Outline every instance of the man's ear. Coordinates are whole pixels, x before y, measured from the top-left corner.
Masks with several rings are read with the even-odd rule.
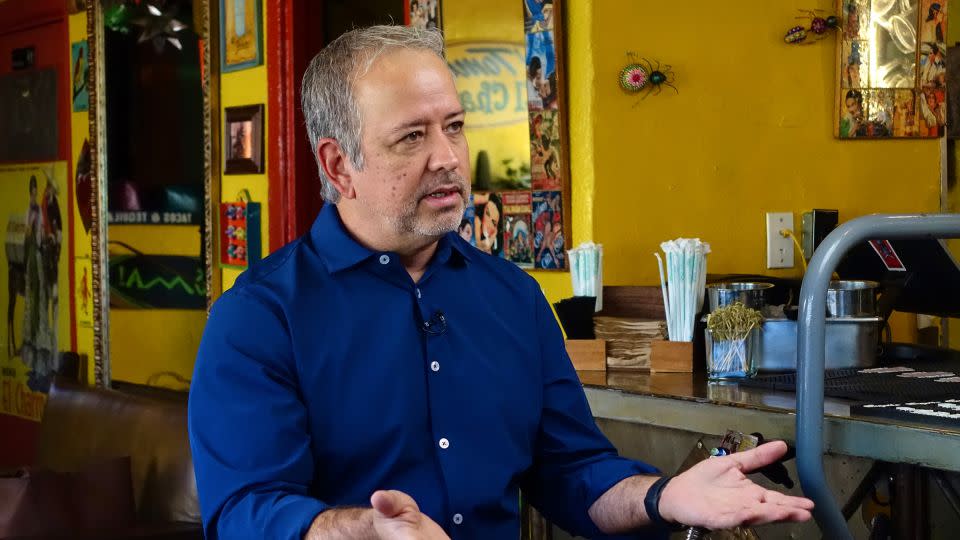
[[[355,198],[356,195],[351,174],[352,168],[345,154],[337,141],[331,138],[323,138],[318,141],[316,150],[319,163],[327,177],[340,194],[342,198],[349,199]]]

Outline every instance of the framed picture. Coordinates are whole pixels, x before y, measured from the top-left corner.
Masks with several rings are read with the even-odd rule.
[[[226,72],[235,71],[261,65],[263,61],[262,36],[262,5],[261,0],[220,0],[221,52],[221,71]]]
[[[834,118],[835,137],[846,139],[937,138],[944,135],[948,125],[948,81],[946,35],[948,0],[924,0],[884,4],[867,0],[836,0],[837,11],[840,15],[840,31],[837,38],[838,82],[836,89],[837,111]]]
[[[420,28],[425,28],[442,29],[442,12],[440,0],[404,0],[404,19],[405,25]]]
[[[225,165],[224,174],[255,174],[264,172],[264,123],[263,104],[226,108],[226,123],[224,133]]]

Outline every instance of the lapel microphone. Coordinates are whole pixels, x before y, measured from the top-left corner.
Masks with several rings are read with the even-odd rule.
[[[422,324],[422,330],[426,335],[437,336],[444,334],[446,332],[447,326],[446,319],[442,311],[435,311],[429,320],[425,320]]]

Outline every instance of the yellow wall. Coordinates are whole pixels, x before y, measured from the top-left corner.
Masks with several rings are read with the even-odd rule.
[[[841,221],[872,212],[928,212],[938,210],[939,144],[936,140],[840,141],[833,138],[835,55],[833,39],[809,46],[786,46],[781,38],[802,7],[833,11],[832,1],[734,2],[718,8],[707,2],[688,3],[681,15],[674,4],[609,0],[602,2],[564,2],[566,23],[574,244],[588,239],[605,245],[604,278],[608,285],[655,284],[659,281],[653,254],[661,241],[681,236],[697,236],[710,243],[709,272],[765,273],[765,211],[792,211],[799,229],[801,212],[814,208],[839,208]],[[627,63],[627,50],[672,65],[679,94],[669,90],[643,100],[622,92],[615,81],[620,68]],[[569,276],[536,273],[551,302],[570,294]],[[798,268],[770,273],[779,276],[799,276]]]
[[[799,7],[831,9],[832,1],[734,2],[719,10],[689,5],[678,24],[653,24],[677,16],[671,3],[593,2],[593,60],[597,83],[592,88],[593,159],[595,163],[594,240],[606,245],[605,278],[609,284],[652,284],[658,280],[653,253],[661,241],[680,236],[698,236],[711,243],[710,272],[765,272],[765,211],[793,211],[799,228],[799,213],[812,208],[838,208],[843,221],[870,212],[916,212],[937,210],[939,177],[938,144],[936,140],[844,141],[833,138],[835,55],[832,39],[812,46],[790,47],[782,42],[783,29],[793,23]],[[669,90],[641,101],[620,91],[614,80],[630,49],[674,66],[679,96]],[[573,130],[571,147],[578,148],[581,134]],[[774,274],[799,275],[799,269]]]
[[[225,107],[265,104],[265,125],[269,125],[270,113],[267,103],[268,92],[266,56],[263,65],[239,71],[220,74],[220,97],[221,119],[225,119]],[[222,175],[221,180],[221,202],[237,201],[239,192],[244,189],[249,190],[252,200],[263,203],[261,209],[261,220],[263,256],[267,255],[269,243],[269,214],[271,210],[268,200],[268,182],[266,174],[252,174],[248,175]],[[233,268],[224,268],[222,272],[223,290],[231,287],[241,271]],[[270,44],[270,36],[266,35],[266,25],[264,25],[264,56]],[[264,165],[269,168],[269,144],[265,146]],[[223,171],[223,149],[214,149],[215,153],[219,152]],[[266,6],[267,2],[263,2],[263,17],[266,21]],[[223,131],[223,125],[213,128]],[[269,136],[269,127],[265,131],[265,137]],[[219,244],[214,247],[219,250]],[[219,260],[219,251],[216,256]]]

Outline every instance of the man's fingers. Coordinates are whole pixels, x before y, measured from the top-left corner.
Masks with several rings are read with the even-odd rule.
[[[744,509],[736,513],[734,518],[735,524],[754,525],[758,525],[775,522],[788,521],[802,522],[811,519],[811,513],[807,510],[768,502],[766,503],[760,503]]]
[[[389,518],[395,517],[406,511],[419,511],[418,506],[412,497],[400,491],[394,490],[382,490],[374,492],[371,498],[371,504],[375,510]]]
[[[756,470],[774,462],[781,457],[787,452],[787,445],[782,441],[772,441],[759,446],[753,449],[732,454],[728,457],[736,462],[738,467],[742,472],[747,473]]]
[[[776,491],[768,490],[765,495],[763,501],[806,510],[811,510],[814,508],[814,504],[812,500],[802,497],[790,496]]]

